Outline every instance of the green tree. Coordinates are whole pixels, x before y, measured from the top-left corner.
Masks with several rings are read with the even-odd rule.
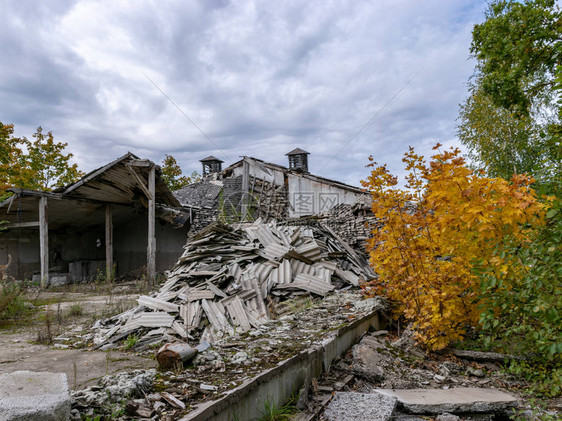
[[[561,67],[562,13],[554,0],[527,0],[522,2],[511,0],[497,0],[490,3],[484,22],[474,26],[471,53],[477,61],[475,79],[469,98],[461,107],[460,114],[459,138],[468,148],[473,158],[492,174],[508,178],[515,172],[531,172],[547,192],[559,192],[559,181],[562,175],[560,138],[561,130],[560,120],[562,107],[559,101],[561,86]]]
[[[555,76],[560,64],[562,22],[559,8],[554,0],[527,0],[522,2],[511,0],[497,0],[490,4],[484,22],[474,27],[471,52],[478,61],[479,83],[485,93],[489,95],[495,105],[508,109],[512,109],[521,115],[529,115],[534,105],[539,101],[550,99],[555,86]]]
[[[190,176],[182,176],[182,171],[176,160],[173,156],[166,154],[161,166],[162,172],[162,177],[165,182],[172,191],[178,190],[187,185],[201,180],[201,176],[194,170]]]
[[[4,125],[1,121],[0,123],[0,192],[4,191],[8,188],[12,186],[11,181],[13,177],[18,171],[18,164],[22,155],[21,144],[21,139],[13,137],[14,130],[13,125],[9,124]]]
[[[542,129],[530,116],[519,116],[507,109],[494,105],[490,97],[483,92],[481,87],[472,86],[470,95],[460,109],[458,135],[462,142],[467,147],[469,157],[480,167],[485,169],[490,176],[509,179],[513,174],[528,173],[535,173],[536,168],[549,158],[545,153],[544,140],[540,135]]]
[[[33,136],[34,140],[30,141],[26,137],[19,138],[13,137],[13,125],[5,125],[0,122],[0,137],[2,141],[0,149],[0,187],[4,193],[8,187],[17,187],[35,190],[49,191],[54,188],[61,187],[75,181],[83,175],[76,164],[71,164],[72,153],[64,154],[67,143],[56,142],[51,132],[44,134],[42,128],[38,127],[36,132]]]

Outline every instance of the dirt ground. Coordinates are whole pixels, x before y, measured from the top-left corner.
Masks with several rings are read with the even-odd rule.
[[[35,304],[37,309],[32,316],[23,320],[12,321],[0,328],[0,374],[23,370],[49,372],[65,372],[71,389],[81,389],[95,384],[100,377],[123,370],[154,368],[156,365],[155,361],[132,353],[115,350],[109,351],[93,351],[81,348],[80,338],[95,321],[110,314],[116,314],[132,305],[139,294],[101,294],[82,292],[44,292],[27,294],[26,299]],[[49,328],[52,344],[44,345],[37,342],[40,334],[44,336],[47,328],[46,318],[51,319]]]

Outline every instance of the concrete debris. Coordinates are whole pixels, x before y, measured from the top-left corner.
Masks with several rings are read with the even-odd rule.
[[[387,395],[364,393],[340,392],[336,392],[332,400],[324,412],[324,418],[328,421],[385,421],[390,420],[396,406],[397,401],[396,397]]]
[[[32,372],[28,371],[18,371],[0,375],[0,420],[56,421],[69,419],[71,414],[71,402],[65,373]]]
[[[241,352],[236,353],[231,360],[232,363],[235,364],[239,364],[244,362],[248,360],[249,357],[247,353],[243,351],[239,351]]]
[[[105,376],[99,381],[98,385],[81,390],[77,390],[72,392],[73,407],[77,408],[106,407],[113,403],[117,403],[129,398],[141,398],[151,389],[157,373],[155,369],[149,370],[137,370],[110,375]]]
[[[270,310],[285,301],[308,293],[318,296],[324,296],[337,289],[356,286],[361,282],[373,278],[374,274],[363,256],[359,255],[329,227],[321,223],[299,226],[279,224],[274,221],[265,224],[259,221],[234,225],[212,224],[188,239],[183,255],[167,275],[167,280],[156,294],[139,297],[137,307],[99,323],[94,342],[97,347],[104,349],[132,334],[140,338],[135,349],[141,350],[159,341],[166,335],[184,340],[199,337],[213,343],[226,335],[234,335],[258,328],[271,318]]]
[[[411,413],[422,414],[463,413],[502,413],[511,408],[517,405],[517,399],[509,394],[494,389],[476,388],[467,388],[433,389],[377,389],[376,392],[388,396],[396,397],[400,407]]]
[[[436,421],[460,421],[460,417],[456,415],[448,413],[442,413],[435,418]]]
[[[425,353],[422,348],[418,346],[414,338],[414,332],[411,326],[408,326],[401,336],[398,340],[392,343],[392,346],[414,356],[419,357],[424,357]]]
[[[362,339],[360,343],[352,347],[354,374],[365,379],[376,383],[385,379],[385,366],[394,365],[394,358],[382,352],[387,346],[375,337],[367,336]]]

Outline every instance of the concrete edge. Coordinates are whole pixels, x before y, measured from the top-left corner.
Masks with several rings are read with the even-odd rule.
[[[299,391],[302,386],[329,369],[333,361],[338,358],[353,345],[372,327],[378,330],[381,328],[378,309],[348,324],[331,333],[320,345],[307,349],[252,378],[237,387],[221,398],[199,405],[195,410],[183,417],[180,421],[223,421],[250,420],[260,416],[266,402],[279,407],[289,400],[292,394]]]

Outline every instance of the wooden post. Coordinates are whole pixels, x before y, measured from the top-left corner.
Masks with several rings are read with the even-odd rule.
[[[113,280],[113,234],[112,213],[112,209],[110,204],[106,204],[105,211],[105,240],[106,262],[106,278],[109,280]]]
[[[45,288],[49,285],[49,262],[48,239],[48,226],[47,203],[47,197],[41,197],[39,203],[39,226],[40,248],[40,257],[41,279],[41,286]]]
[[[148,182],[148,189],[149,193],[148,202],[148,236],[147,259],[147,276],[150,281],[154,281],[156,272],[155,267],[156,242],[155,235],[155,167],[154,165],[149,169]]]
[[[249,206],[249,164],[245,156],[243,160],[242,191],[241,216],[241,220],[244,221],[248,220]]]

